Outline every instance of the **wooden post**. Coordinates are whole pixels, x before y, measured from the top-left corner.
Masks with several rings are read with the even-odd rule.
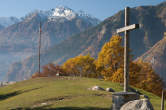
[[[164,97],[165,99],[164,88],[162,91],[162,95],[161,106],[161,110],[164,110]]]
[[[127,30],[125,30],[125,36],[124,43],[125,41],[124,46],[124,92],[127,92],[128,91],[128,87],[129,73],[129,31]],[[129,24],[129,13],[130,9],[131,8],[127,7],[125,9],[125,26],[126,28]]]
[[[40,73],[40,57],[41,45],[41,31],[42,33],[41,27],[41,23],[40,21],[39,32],[39,45],[38,50],[39,48],[38,52],[39,58],[38,56],[39,60],[38,58],[39,63],[38,63],[39,75]]]
[[[125,33],[124,40],[124,91],[122,92],[120,92],[112,94],[112,110],[120,110],[121,107],[126,103],[133,100],[138,100],[140,98],[139,94],[132,92],[128,92],[129,82],[129,64],[130,58],[129,60],[130,55],[130,51],[129,50],[130,46],[129,44],[130,38],[129,40],[130,35],[129,37],[129,32],[138,28],[139,28],[139,24],[135,24],[129,25],[129,14],[130,8],[128,7],[126,8],[125,9],[125,27],[124,27],[117,29],[117,33],[121,33],[123,32]]]
[[[129,64],[130,58],[129,60],[130,55],[130,51],[129,50],[130,46],[129,43],[130,39],[129,32],[135,29],[139,28],[139,24],[137,24],[129,25],[129,17],[130,9],[131,8],[127,7],[125,9],[125,27],[118,29],[117,28],[117,33],[125,32],[124,45],[124,92],[128,92],[129,80]]]

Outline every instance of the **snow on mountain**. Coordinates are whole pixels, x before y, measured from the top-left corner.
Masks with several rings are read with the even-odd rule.
[[[4,26],[2,27],[7,27],[11,25],[19,22],[20,20],[18,18],[14,17],[0,17],[0,25]]]
[[[83,11],[79,11],[77,12],[67,7],[61,6],[58,7],[49,11],[49,17],[48,15],[49,20],[52,20],[50,21],[55,20],[56,20],[60,18],[63,18],[67,20],[71,20],[75,18],[81,18],[87,20],[92,20],[90,21],[94,24],[95,23],[99,23],[99,20],[94,17],[93,17],[85,12]]]
[[[51,10],[50,12],[50,16],[48,17],[53,18],[59,18],[57,17],[61,18],[65,18],[69,20],[70,20],[76,17],[77,15],[78,14],[71,9],[67,7],[58,7],[56,8]]]
[[[93,17],[85,12],[83,11],[79,11],[77,12],[67,7],[62,6],[58,6],[58,7],[48,10],[49,11],[36,10],[30,13],[23,18],[22,19],[30,20],[35,16],[37,15],[40,16],[41,19],[43,19],[47,18],[49,22],[53,21],[57,21],[58,20],[60,22],[66,20],[72,20],[76,18],[79,18],[90,21],[93,24],[98,24],[100,22],[97,18]]]
[[[87,20],[93,24],[99,24],[100,22],[98,19],[89,14],[84,11],[80,10],[79,12],[78,10],[78,16],[85,20]]]
[[[31,12],[24,17],[23,17],[20,19],[19,19],[15,17],[0,17],[0,23],[1,27],[7,27],[11,25],[15,24],[21,21],[26,19],[26,21],[30,21],[30,20],[37,15],[42,19],[48,19],[48,21],[55,21],[59,20],[62,21],[67,20],[71,20],[77,18],[81,18],[85,20],[87,20],[91,23],[94,24],[98,24],[100,22],[97,18],[93,17],[85,12],[83,11],[79,11],[77,12],[67,7],[63,6],[59,6],[57,7],[47,11],[37,10],[36,10],[32,12]]]

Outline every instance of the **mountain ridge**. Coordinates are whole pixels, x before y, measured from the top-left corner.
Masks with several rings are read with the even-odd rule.
[[[20,22],[20,19],[16,17],[0,17],[0,25],[4,27],[5,28],[12,25],[17,23]]]
[[[141,61],[147,62],[152,65],[152,66],[156,73],[158,73],[162,79],[166,82],[166,77],[165,73],[166,69],[166,63],[165,65],[166,59],[166,35],[164,35],[163,39],[162,39],[155,44],[152,48],[142,55],[135,60],[143,60]]]
[[[95,17],[94,17],[91,15],[83,11],[78,11],[78,12],[71,9],[71,8],[64,6],[58,6],[55,8],[53,8],[49,10],[44,11],[42,10],[36,10],[31,12],[24,17],[22,17],[23,20],[28,19],[34,18],[32,17],[37,14],[42,18],[45,18],[49,20],[47,21],[62,21],[60,20],[59,19],[67,20],[71,20],[77,18],[89,20],[89,19],[93,21],[94,22],[90,22],[95,25],[99,23],[100,21]]]
[[[4,62],[4,57],[5,59],[6,57],[5,64],[1,67],[0,76],[4,76],[1,74],[5,74],[10,63],[13,63],[19,61],[37,53],[38,49],[39,26],[39,25],[41,21],[42,27],[42,40],[41,38],[42,45],[41,52],[45,51],[49,48],[56,44],[60,43],[64,40],[89,28],[94,26],[98,24],[99,23],[94,21],[99,20],[96,18],[90,18],[84,19],[76,16],[75,18],[69,20],[62,18],[54,18],[58,20],[51,20],[51,22],[49,18],[50,16],[45,15],[46,12],[35,11],[35,12],[30,13],[23,18],[21,18],[21,21],[4,28],[0,31],[0,50],[2,53],[0,55],[2,59],[0,59],[0,62]],[[11,58],[6,58],[8,56]]]

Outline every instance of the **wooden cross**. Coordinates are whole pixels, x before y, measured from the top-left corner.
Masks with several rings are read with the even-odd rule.
[[[124,92],[127,92],[128,90],[129,73],[129,46],[130,48],[129,41],[129,32],[132,30],[139,28],[139,24],[137,24],[129,25],[129,13],[130,9],[131,8],[127,7],[125,9],[125,27],[118,29],[117,28],[117,33],[121,33],[123,32],[125,33],[124,44]]]

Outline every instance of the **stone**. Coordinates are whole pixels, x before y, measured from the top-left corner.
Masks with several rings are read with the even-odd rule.
[[[93,86],[91,89],[91,90],[96,91],[98,90],[105,91],[102,87],[97,86]]]
[[[115,92],[117,93],[113,93],[112,96],[112,105],[111,109],[114,110],[120,110],[121,107],[126,103],[130,101],[137,100],[140,98],[139,94],[132,92]]]
[[[139,99],[141,100],[137,100],[131,101],[123,105],[120,109],[121,110],[154,110],[152,105],[148,99]]]
[[[47,103],[41,103],[42,107],[43,106],[47,105]]]
[[[57,72],[56,76],[60,76],[59,72],[58,74]]]
[[[106,88],[106,91],[109,92],[116,92],[111,88]]]

